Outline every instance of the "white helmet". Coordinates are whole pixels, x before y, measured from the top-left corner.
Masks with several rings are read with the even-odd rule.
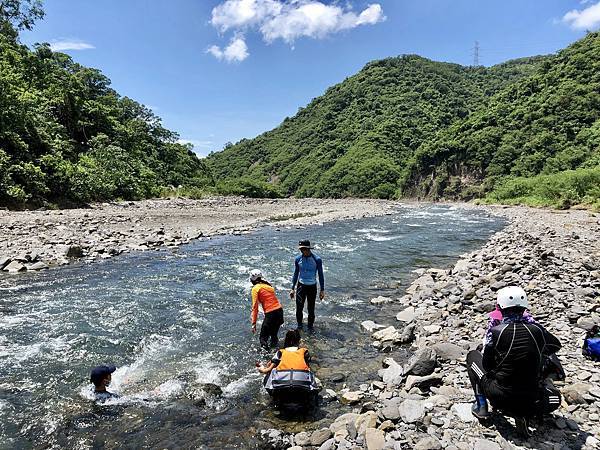
[[[510,286],[502,288],[498,291],[497,298],[497,303],[501,309],[503,309],[516,306],[520,306],[524,308],[528,308],[529,306],[526,292],[520,287],[516,286]]]
[[[253,282],[259,279],[262,279],[262,275],[261,271],[257,269],[253,269],[250,273],[250,281]]]

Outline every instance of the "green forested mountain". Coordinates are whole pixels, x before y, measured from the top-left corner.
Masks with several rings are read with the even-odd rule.
[[[212,182],[206,167],[188,147],[177,143],[177,135],[161,126],[160,119],[144,106],[115,92],[110,86],[110,80],[97,70],[81,66],[65,54],[52,52],[48,45],[38,45],[32,51],[19,43],[16,28],[30,28],[35,18],[42,17],[41,9],[23,11],[21,4],[29,3],[35,8],[40,8],[39,2],[3,1],[0,10],[0,205],[19,206],[44,204],[49,201],[64,204],[113,199],[136,199],[157,195],[161,187],[170,185],[203,186]]]
[[[503,186],[513,177],[528,178],[539,174],[548,175],[580,168],[594,169],[600,167],[600,33],[590,33],[586,37],[541,63],[535,73],[507,87],[493,97],[485,107],[481,108],[465,120],[457,122],[420,147],[411,159],[403,184],[405,194],[451,197],[460,194],[469,196],[494,187]],[[555,176],[554,181],[562,178]]]
[[[208,163],[218,181],[247,177],[269,182],[287,195],[340,197],[344,196],[458,198],[474,198],[494,190],[495,199],[503,201],[525,197],[535,191],[541,203],[555,204],[566,195],[573,197],[570,202],[600,198],[600,190],[592,187],[599,178],[600,150],[600,33],[591,34],[556,55],[522,59],[487,68],[433,62],[416,56],[406,56],[369,63],[362,71],[330,89],[275,129],[251,140],[244,140],[208,158]],[[588,172],[563,172],[579,168]]]
[[[208,163],[216,179],[240,178],[244,176],[276,183],[285,194],[334,197],[355,196],[391,197],[397,194],[399,180],[406,164],[420,146],[457,121],[470,116],[476,110],[487,104],[491,96],[513,82],[533,73],[543,57],[529,58],[513,61],[487,69],[483,67],[463,67],[459,65],[435,62],[416,56],[403,56],[369,63],[362,71],[330,89],[321,97],[315,99],[292,118],[286,118],[279,127],[252,140],[244,140],[208,158]]]

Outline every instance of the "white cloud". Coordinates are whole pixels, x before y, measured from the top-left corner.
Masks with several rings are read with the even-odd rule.
[[[597,3],[582,10],[572,10],[565,14],[562,19],[563,22],[569,24],[571,28],[579,30],[594,29],[600,26],[600,2]]]
[[[323,38],[329,34],[367,24],[373,24],[385,20],[381,6],[377,4],[371,5],[358,15],[352,11],[346,11],[337,5],[327,5],[318,1],[303,1],[286,5],[280,14],[265,21],[260,29],[266,42],[271,42],[279,38],[289,43],[293,43],[298,37]]]
[[[78,40],[57,40],[50,43],[50,47],[52,51],[56,51],[58,52],[70,50],[81,50],[94,49],[95,47],[88,43]]]
[[[232,29],[240,32],[251,28],[259,30],[266,42],[272,42],[280,38],[290,44],[300,37],[307,37],[319,39],[330,34],[364,25],[372,25],[386,20],[381,5],[376,3],[370,5],[360,13],[353,12],[350,6],[342,7],[335,4],[328,4],[318,0],[228,0],[213,8],[211,24],[221,32]],[[217,46],[213,46],[207,51],[219,59],[242,61],[248,56],[247,49],[242,39],[236,54],[243,55],[242,58],[235,57],[227,58],[227,51],[232,45],[236,39],[224,50]]]
[[[177,142],[184,145],[190,144],[194,147],[206,148],[210,148],[214,146],[214,142],[210,140],[197,140],[183,139],[179,139]]]
[[[277,0],[228,0],[212,9],[212,15],[211,24],[222,32],[232,28],[242,28],[247,26],[260,24],[265,18],[278,15],[283,7],[282,3]]]
[[[243,36],[238,35],[233,37],[228,46],[223,49],[216,45],[211,46],[206,51],[220,60],[224,60],[228,62],[241,62],[249,56],[248,49]]]

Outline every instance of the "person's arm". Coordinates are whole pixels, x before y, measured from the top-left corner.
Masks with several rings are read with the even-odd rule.
[[[256,330],[256,325],[258,314],[258,294],[260,287],[256,284],[252,289],[252,302],[251,321],[253,334]]]
[[[266,367],[261,366],[257,367],[257,370],[262,374],[266,374],[270,372],[275,368],[275,365],[271,360]]]
[[[322,259],[319,257],[316,261],[318,276],[320,287],[320,293],[319,295],[321,300],[323,299],[325,295],[324,278],[323,266]]]
[[[295,268],[292,280],[292,288],[290,292],[290,298],[293,298],[295,294],[296,282],[297,284],[299,273],[299,269],[298,258],[296,257],[294,261]]]
[[[495,354],[496,353],[495,349],[498,331],[498,327],[493,327],[486,336],[486,343],[483,350],[483,358],[482,363],[483,367],[486,371],[490,371],[495,369],[496,365]]]
[[[304,359],[307,365],[309,365],[311,360],[311,356],[308,350],[306,350],[306,352],[304,354]]]
[[[534,324],[542,330],[545,342],[545,344],[542,350],[542,354],[550,355],[555,353],[559,351],[561,347],[560,341],[552,334],[548,332],[545,328],[538,324]]]

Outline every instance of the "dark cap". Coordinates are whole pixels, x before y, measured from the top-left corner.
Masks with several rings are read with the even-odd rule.
[[[96,367],[92,369],[90,376],[90,382],[94,384],[99,384],[101,380],[102,380],[107,376],[111,374],[116,371],[116,366],[110,366],[102,365]]]
[[[309,240],[300,240],[298,245],[299,249],[305,248],[309,249],[313,249]]]

